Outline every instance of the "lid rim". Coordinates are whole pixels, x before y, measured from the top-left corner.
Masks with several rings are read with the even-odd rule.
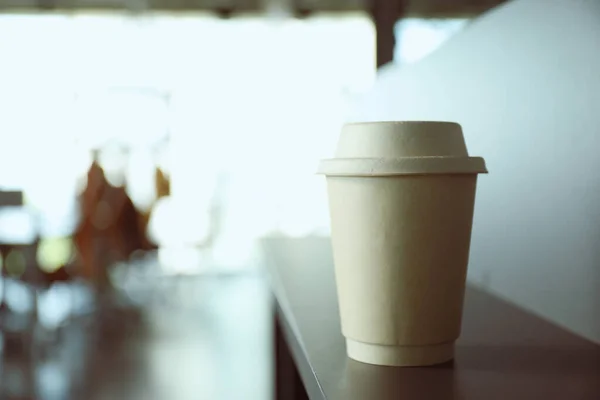
[[[403,157],[390,159],[388,158],[337,158],[321,160],[317,173],[328,176],[384,176],[405,175],[462,174],[479,174],[488,172],[483,158],[479,157],[426,156],[424,157]]]

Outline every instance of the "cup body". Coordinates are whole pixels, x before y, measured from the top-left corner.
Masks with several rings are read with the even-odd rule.
[[[319,172],[327,176],[333,250],[342,332],[346,338],[348,355],[356,360],[374,364],[407,366],[428,365],[445,362],[453,358],[454,343],[460,332],[476,188],[477,174],[487,172],[484,159],[469,156],[460,125],[452,122],[390,121],[345,125],[341,132],[334,158],[320,161]]]
[[[436,174],[432,175],[405,175],[378,177],[327,176],[331,224],[332,243],[342,331],[347,340],[348,355],[358,361],[386,365],[429,365],[447,361],[453,357],[453,344],[460,334],[461,320],[470,242],[477,174]]]

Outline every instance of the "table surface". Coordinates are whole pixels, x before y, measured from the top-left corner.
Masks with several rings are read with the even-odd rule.
[[[467,289],[462,334],[457,344],[455,361],[437,366],[414,368],[384,367],[365,364],[347,358],[344,339],[341,335],[330,242],[328,238],[268,238],[262,243],[285,337],[310,399],[513,399],[600,399],[600,346],[563,329],[522,309],[472,286]]]

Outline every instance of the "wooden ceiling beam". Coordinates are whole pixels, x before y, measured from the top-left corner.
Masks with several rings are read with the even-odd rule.
[[[375,25],[376,33],[376,63],[378,68],[388,63],[393,61],[396,40],[394,28],[397,21],[405,16],[407,10],[408,0],[371,0],[371,14]]]
[[[127,10],[133,4],[146,10],[187,12],[202,11],[217,11],[221,14],[230,15],[241,12],[260,12],[265,11],[265,1],[288,4],[292,6],[290,11],[296,15],[305,17],[313,13],[324,12],[366,11],[371,13],[375,20],[375,10],[377,10],[377,21],[383,21],[386,17],[383,10],[399,9],[403,17],[434,18],[474,16],[504,2],[506,0],[0,0],[0,9],[7,10],[70,10]]]

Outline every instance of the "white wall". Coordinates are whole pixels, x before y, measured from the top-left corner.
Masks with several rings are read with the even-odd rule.
[[[600,0],[516,0],[496,9],[477,20],[424,60],[406,67],[392,66],[383,69],[372,92],[360,101],[351,120],[450,120],[462,123],[471,154],[485,156],[491,174],[481,176],[476,208],[470,267],[470,279],[513,301],[595,341],[600,342]]]

